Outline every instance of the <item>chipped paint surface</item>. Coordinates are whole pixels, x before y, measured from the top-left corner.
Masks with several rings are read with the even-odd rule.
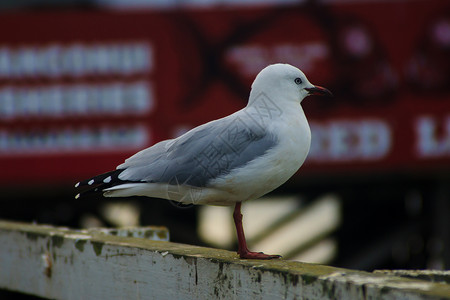
[[[433,282],[438,282],[450,284],[450,270],[377,270],[373,273],[380,274],[389,275],[417,279]]]
[[[43,267],[43,271],[46,276],[50,278],[52,274],[52,259],[50,255],[51,254],[47,252],[41,256],[42,258]]]
[[[394,290],[399,291],[406,290],[414,290],[421,291],[427,293],[432,291],[432,289],[436,287],[433,283],[425,281],[405,281],[397,277],[383,276],[377,276],[373,274],[369,273],[351,273],[347,274],[342,272],[336,272],[329,275],[321,276],[320,275],[319,279],[327,281],[342,282],[351,282],[354,286],[358,285],[366,287],[365,293],[367,293],[367,287],[375,288],[381,291]]]
[[[50,227],[0,221],[0,287],[49,298],[62,299],[241,299],[249,298],[264,299],[444,299],[450,299],[450,285],[383,274],[377,274],[283,260],[266,261],[240,260],[235,253],[227,251],[132,237],[82,232]]]

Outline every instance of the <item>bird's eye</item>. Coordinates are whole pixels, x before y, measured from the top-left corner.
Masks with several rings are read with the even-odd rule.
[[[302,83],[302,82],[301,78],[295,78],[294,82],[298,85]]]

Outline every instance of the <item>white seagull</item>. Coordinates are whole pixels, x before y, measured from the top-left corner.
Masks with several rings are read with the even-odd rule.
[[[133,155],[113,171],[77,183],[74,187],[89,186],[89,190],[77,195],[76,199],[87,193],[97,192],[106,197],[146,196],[166,199],[188,204],[202,204],[228,206],[235,205],[233,216],[238,238],[238,253],[241,259],[273,259],[281,256],[248,251],[242,224],[241,202],[258,198],[280,186],[296,173],[306,159],[310,147],[311,133],[307,120],[301,105],[302,100],[309,95],[333,96],[329,90],[311,84],[301,70],[288,64],[274,64],[266,67],[255,78],[246,107],[226,117],[201,125],[174,139],[162,141]]]

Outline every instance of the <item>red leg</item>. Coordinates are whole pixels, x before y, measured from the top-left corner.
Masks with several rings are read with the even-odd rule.
[[[261,252],[250,252],[247,246],[243,228],[242,221],[241,206],[241,202],[237,202],[234,211],[233,216],[236,228],[238,240],[238,253],[240,258],[247,259],[272,259],[279,258],[282,256],[276,255],[267,255]]]

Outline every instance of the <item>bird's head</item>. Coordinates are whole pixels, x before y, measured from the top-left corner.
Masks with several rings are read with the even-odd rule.
[[[310,83],[303,72],[292,65],[279,63],[270,65],[263,69],[256,77],[252,85],[252,93],[255,96],[260,93],[264,93],[269,97],[276,99],[276,102],[285,101],[301,103],[304,98],[310,95],[327,96],[332,96],[332,93],[328,89],[318,86],[316,86]]]

